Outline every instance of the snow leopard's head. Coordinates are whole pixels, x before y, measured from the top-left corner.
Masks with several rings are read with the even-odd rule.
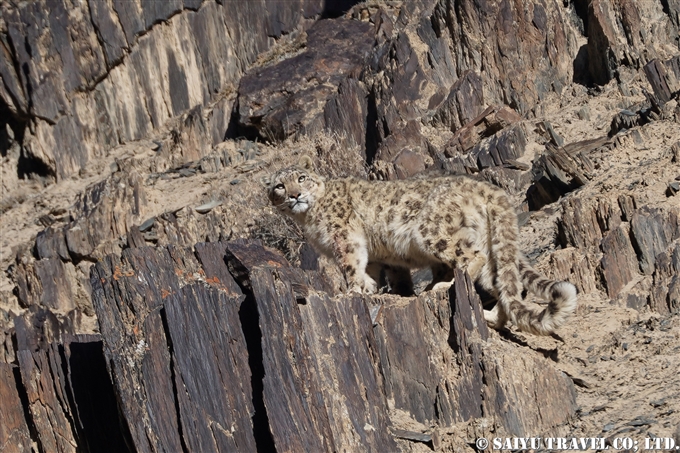
[[[262,179],[267,189],[269,199],[278,210],[292,217],[297,217],[306,213],[323,194],[325,189],[324,178],[314,172],[312,160],[309,156],[303,156],[298,164],[280,170],[270,177]]]

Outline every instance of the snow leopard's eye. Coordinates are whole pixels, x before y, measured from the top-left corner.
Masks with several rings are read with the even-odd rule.
[[[277,184],[274,188],[274,190],[284,190],[284,185],[280,183],[281,184]]]
[[[298,182],[301,183],[305,181],[306,180],[306,176],[305,175],[301,175],[298,179]]]

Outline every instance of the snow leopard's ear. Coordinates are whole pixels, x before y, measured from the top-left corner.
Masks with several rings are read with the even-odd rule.
[[[314,167],[312,159],[307,155],[303,155],[300,159],[298,165],[302,168],[309,171],[314,171]]]
[[[264,187],[268,189],[271,187],[272,179],[273,175],[269,174],[268,175],[264,175],[260,178],[260,182]]]

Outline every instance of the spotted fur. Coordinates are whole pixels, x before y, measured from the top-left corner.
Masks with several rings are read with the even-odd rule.
[[[306,238],[321,252],[336,259],[346,278],[351,290],[373,294],[377,289],[376,265],[385,265],[396,278],[410,280],[410,274],[399,269],[431,267],[435,275],[450,274],[450,269],[456,267],[467,271],[478,284],[497,298],[498,302],[493,310],[485,311],[485,318],[490,326],[501,329],[509,320],[521,330],[537,334],[550,334],[563,324],[576,307],[576,289],[571,283],[554,281],[542,276],[532,268],[517,246],[518,229],[515,211],[503,189],[465,177],[443,177],[394,181],[367,181],[351,178],[327,180],[314,172],[311,159],[305,156],[300,163],[277,172],[267,183],[269,199],[281,212],[291,217],[303,228]],[[523,304],[522,287],[550,301],[543,311]]]

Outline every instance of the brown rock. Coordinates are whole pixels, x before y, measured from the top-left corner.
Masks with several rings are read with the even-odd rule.
[[[656,256],[653,278],[653,285],[650,298],[651,300],[651,308],[657,312],[662,313],[674,313],[680,310],[680,245],[676,242],[674,246],[671,246],[666,250]]]
[[[374,43],[374,29],[368,24],[350,20],[323,20],[314,24],[307,32],[307,45],[302,53],[273,65],[255,70],[241,79],[238,100],[239,127],[243,134],[259,137],[266,140],[281,140],[295,132],[308,133],[318,132],[327,127],[324,116],[327,103],[336,98],[340,83],[350,77],[357,78]],[[344,117],[342,112],[336,112],[337,116],[344,120],[365,121],[365,115],[358,118],[348,115]],[[353,95],[350,104],[354,104],[356,99]],[[329,112],[326,117],[334,121]],[[364,93],[357,102],[366,97]]]
[[[70,261],[70,258],[63,229],[50,227],[39,233],[36,238],[36,249],[39,258],[59,258],[64,261]]]
[[[307,339],[325,400],[336,448],[350,450],[365,449],[368,444],[389,450],[397,448],[389,431],[390,424],[382,379],[374,355],[376,347],[372,324],[367,305],[361,296],[345,297],[331,300],[326,294],[312,295],[306,305],[299,307]],[[351,369],[350,374],[342,371],[347,369]],[[336,340],[329,343],[329,337]],[[331,357],[333,361],[324,360]],[[362,338],[366,341],[355,341]]]
[[[558,224],[561,240],[563,246],[572,246],[585,249],[592,247],[599,246],[603,233],[600,227],[597,217],[598,208],[596,200],[584,200],[574,197],[566,200],[562,203],[563,214]]]
[[[331,301],[318,274],[290,267],[283,257],[252,241],[197,245],[198,262],[187,249],[125,249],[121,260],[111,256],[95,265],[92,274],[94,300],[104,340],[104,353],[111,368],[122,417],[130,427],[131,442],[140,451],[155,451],[154,445],[179,444],[188,448],[249,446],[260,449],[312,448],[316,451],[397,448],[392,433],[389,412],[401,408],[414,422],[447,426],[484,417],[508,432],[543,432],[565,422],[574,410],[572,383],[553,369],[540,355],[529,355],[522,347],[494,339],[486,326],[472,283],[459,271],[450,293],[425,293],[417,298],[340,296]],[[230,427],[231,437],[209,430],[217,423]],[[547,400],[560,401],[559,410],[546,410]],[[374,321],[367,307],[382,302]],[[435,442],[436,433],[427,431],[429,442]],[[512,376],[528,375],[515,383]]]
[[[31,450],[31,436],[24,415],[24,410],[16,384],[14,372],[18,370],[14,365],[6,363],[0,363],[0,397],[3,403],[0,407],[0,445],[3,445],[4,451],[11,452],[23,452]]]
[[[630,243],[628,229],[624,223],[608,233],[602,240],[601,247],[603,253],[601,265],[607,292],[610,298],[615,298],[624,287],[630,282],[637,278],[639,274],[639,269],[638,264],[635,258],[635,251]]]
[[[632,218],[633,213],[635,212],[636,206],[636,202],[634,196],[630,195],[623,194],[618,196],[618,202],[621,212],[621,220],[629,222]]]
[[[571,143],[559,148],[550,144],[546,145],[546,153],[534,160],[532,170],[534,183],[527,192],[527,199],[531,210],[536,210],[547,204],[554,202],[567,193],[585,185],[593,177],[594,167],[588,155],[599,148],[609,145],[610,141],[606,136],[601,138]]]
[[[156,451],[162,445],[182,450],[182,444],[198,450],[235,449],[237,444],[249,450],[256,449],[251,418],[253,411],[246,345],[240,326],[238,310],[244,296],[232,293],[238,288],[235,282],[226,282],[224,273],[207,275],[189,251],[180,249],[154,251],[149,248],[126,249],[121,260],[110,258],[97,264],[92,272],[93,300],[106,342],[104,352],[115,376],[114,387],[120,399],[122,416],[129,421],[131,440],[138,451]],[[140,387],[147,396],[140,406]],[[226,435],[221,429],[213,431],[218,424],[232,434]],[[108,301],[108,297],[120,298],[118,302]],[[217,389],[231,388],[229,393]],[[132,294],[145,294],[143,299]]]
[[[671,100],[677,84],[675,77],[671,78],[671,74],[666,69],[663,63],[656,58],[648,63],[643,68],[646,76],[653,89],[655,95],[662,105]]]
[[[133,169],[124,169],[113,174],[102,181],[88,187],[84,192],[79,194],[73,207],[72,216],[75,220],[64,228],[66,242],[70,254],[77,260],[99,258],[113,251],[120,251],[119,238],[126,234],[132,226],[143,218],[146,205],[146,199],[142,177]]]
[[[517,113],[507,107],[501,106],[490,106],[464,126],[458,130],[445,146],[445,153],[449,158],[469,151],[482,139],[493,135],[508,126],[522,119]],[[507,155],[506,158],[514,158]]]
[[[120,424],[116,398],[113,393],[101,347],[101,339],[95,335],[74,335],[68,320],[62,323],[50,312],[40,309],[32,309],[15,319],[18,364],[20,373],[16,382],[27,397],[22,404],[32,430],[31,439],[47,450],[56,452],[77,451],[78,447],[84,445],[97,450],[112,448],[118,451],[127,451],[126,428]]]
[[[390,179],[397,178],[401,179],[412,176],[424,170],[428,167],[426,160],[429,155],[431,147],[428,141],[421,133],[419,123],[415,121],[409,121],[404,128],[397,131],[393,134],[388,136],[381,144],[375,156],[375,160],[384,162],[393,168],[387,174],[386,179]]]
[[[67,277],[65,267],[61,260],[56,258],[47,258],[35,262],[35,271],[37,276],[41,283],[42,293],[40,299],[40,305],[63,312],[73,309],[75,306],[75,302],[72,291],[70,281]]]
[[[598,289],[595,277],[595,269],[592,268],[589,256],[584,253],[584,251],[577,248],[570,247],[563,249],[557,250],[550,255],[550,264],[551,270],[548,275],[555,280],[568,281],[574,284],[580,293],[590,293],[594,292]]]
[[[81,2],[69,9],[61,2],[43,0],[27,4],[4,4],[0,7],[5,27],[0,63],[0,73],[5,82],[0,88],[0,97],[17,120],[25,127],[23,145],[28,160],[60,180],[76,174],[92,159],[105,154],[115,145],[144,137],[151,131],[164,125],[168,119],[215,100],[220,92],[237,83],[243,69],[272,44],[272,39],[291,32],[308,18],[322,13],[322,2],[318,0],[295,0],[282,9],[275,0],[255,4],[248,2],[205,2],[174,0],[166,2],[113,0],[106,2]],[[214,122],[222,129],[217,135],[223,140],[226,129],[224,115],[217,115]],[[185,40],[172,40],[168,36],[184,36]],[[239,36],[238,42],[232,41],[231,36]],[[135,38],[144,33],[145,39]]]
[[[523,156],[527,143],[526,133],[522,125],[516,125],[502,130],[486,140],[484,140],[470,150],[470,154],[476,159],[479,169],[488,168],[494,166],[503,166],[510,163]]]
[[[428,155],[428,141],[421,133],[420,124],[416,121],[409,121],[405,126],[387,137],[381,144],[375,156],[376,160],[381,160],[387,162],[394,162],[398,155],[405,149],[407,149],[414,153],[424,155]]]
[[[510,2],[477,2],[465,0],[457,4],[455,8],[435,8],[431,22],[436,31],[432,36],[437,37],[444,35],[440,40],[456,48],[453,59],[442,58],[436,62],[436,68],[442,72],[445,63],[453,67],[452,73],[462,74],[468,69],[483,74],[484,97],[487,104],[500,103],[507,104],[521,114],[527,113],[537,101],[553,90],[559,92],[570,82],[572,62],[572,57],[565,59],[566,55],[576,55],[576,50],[573,46],[573,31],[566,26],[559,5],[554,2],[531,2],[520,5]],[[437,39],[425,39],[432,49],[437,47]],[[422,28],[428,27],[423,21]]]
[[[656,256],[665,250],[671,242],[680,236],[680,209],[676,208],[666,211],[659,209],[651,209],[646,207],[642,207],[633,214],[631,221],[631,236],[634,246],[637,251],[642,273],[646,275],[651,275],[654,271]]]
[[[641,60],[636,51],[643,46],[641,36],[641,19],[639,9],[632,0],[622,0],[615,2],[609,2],[601,0],[596,0],[588,4],[588,53],[590,74],[595,83],[603,85],[613,78],[617,67],[622,63],[638,68]],[[625,44],[621,43],[619,39],[621,35],[625,36]]]
[[[513,349],[494,340],[484,324],[481,305],[469,279],[461,271],[456,271],[455,283],[446,297],[441,293],[423,294],[417,298],[384,300],[375,329],[388,400],[397,409],[407,412],[414,420],[427,426],[435,422],[440,426],[449,426],[483,416],[493,418],[496,424],[514,433],[562,424],[575,410],[573,386],[570,381],[543,364],[544,359],[524,354],[520,360]],[[508,376],[527,373],[531,375],[540,368],[542,378],[536,380],[532,378],[522,379],[523,383],[532,382],[532,389],[521,388]],[[544,413],[542,418],[536,417],[538,406],[544,407],[551,397],[561,400],[561,408]],[[454,362],[458,371],[456,379],[446,371]],[[417,325],[431,326],[424,329]]]
[[[446,99],[437,108],[433,118],[433,124],[438,125],[440,124],[449,127],[452,131],[456,131],[473,120],[482,113],[484,106],[484,102],[481,77],[475,71],[466,71],[452,86]],[[436,104],[437,97],[433,96],[430,100],[429,108],[433,109],[433,104]]]
[[[410,150],[405,149],[394,158],[395,173],[398,179],[403,179],[408,178],[425,170],[426,169],[426,165],[422,156]]]

